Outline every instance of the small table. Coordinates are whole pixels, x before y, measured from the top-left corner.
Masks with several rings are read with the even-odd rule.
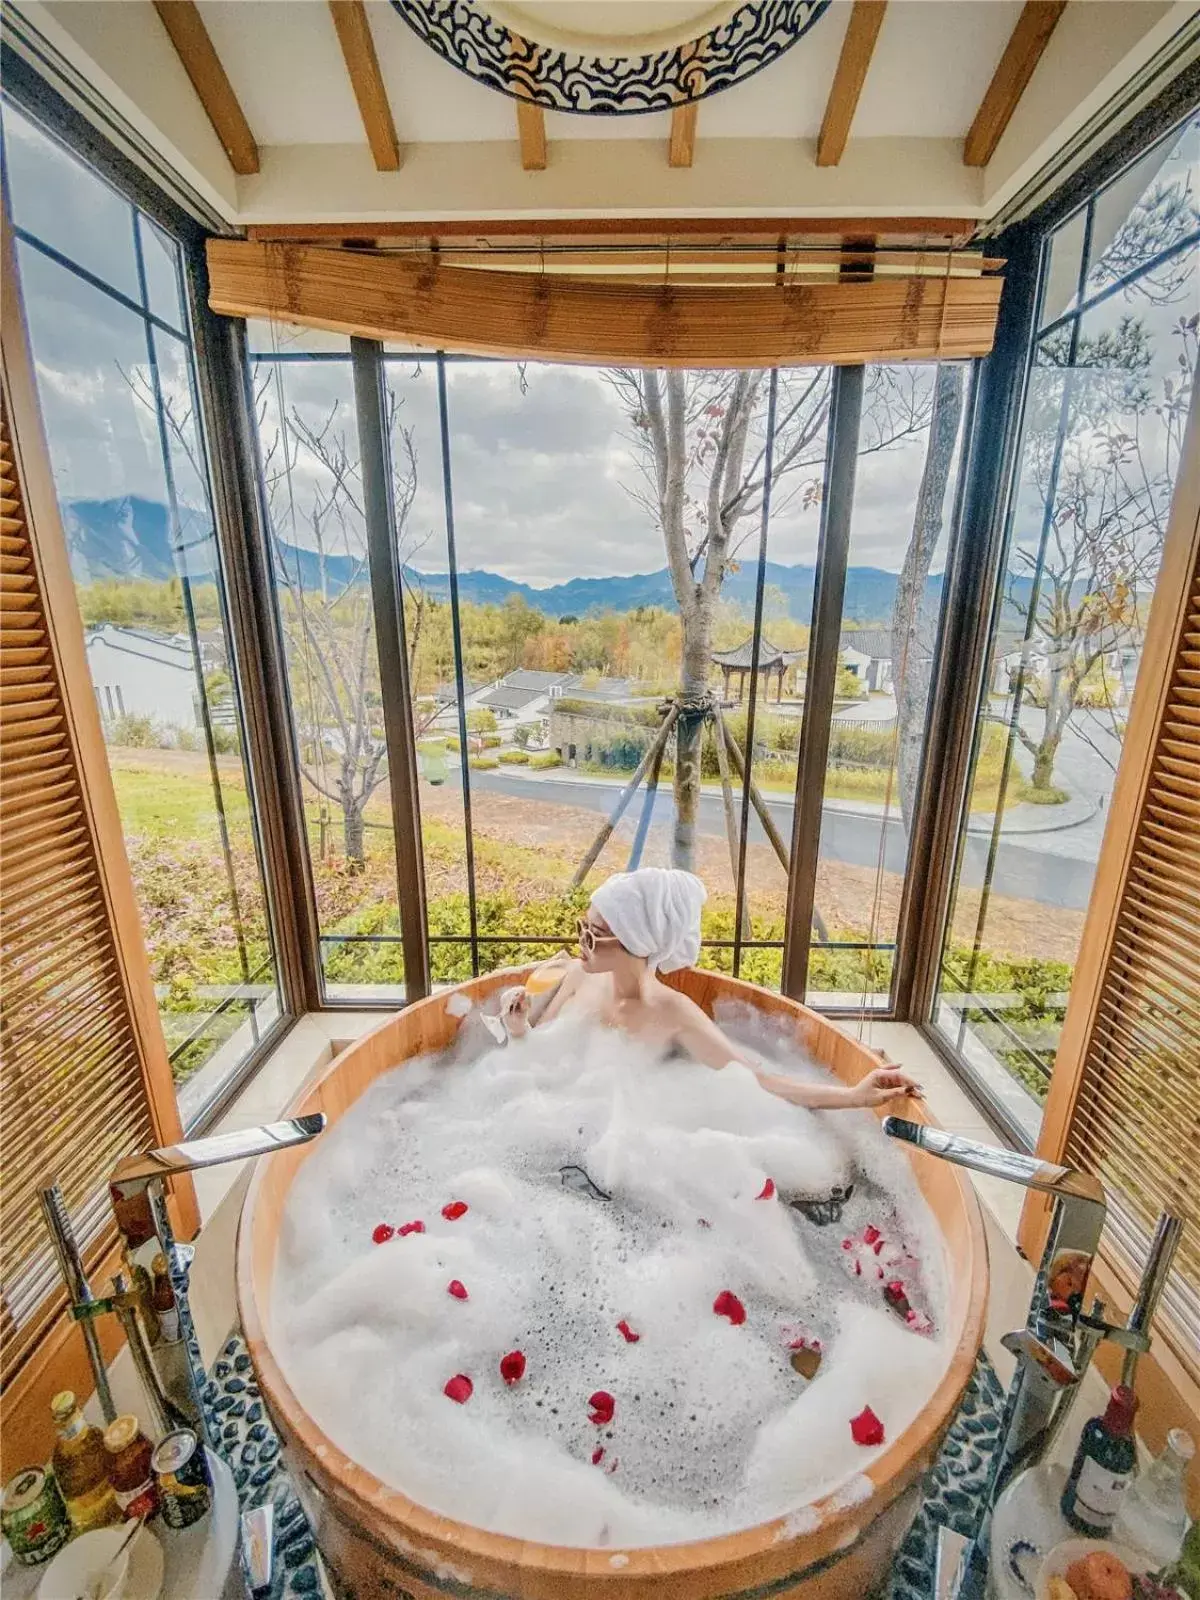
[[[237,1554],[239,1539],[239,1504],[231,1470],[210,1448],[206,1451],[212,1484],[212,1506],[208,1515],[187,1529],[177,1530],[167,1527],[160,1514],[149,1527],[149,1534],[159,1542],[164,1556],[164,1577],[160,1600],[245,1600],[246,1590]],[[47,1564],[27,1568],[10,1559],[2,1574],[4,1600],[32,1600],[45,1573]]]

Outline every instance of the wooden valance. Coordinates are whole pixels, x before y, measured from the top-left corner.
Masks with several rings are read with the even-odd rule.
[[[272,319],[425,348],[596,365],[635,365],[726,368],[952,359],[987,355],[992,346],[1003,280],[979,271],[958,272],[949,259],[945,272],[798,282],[786,275],[768,286],[718,286],[630,283],[608,278],[450,267],[377,252],[211,238],[208,245],[211,308],[224,315]]]

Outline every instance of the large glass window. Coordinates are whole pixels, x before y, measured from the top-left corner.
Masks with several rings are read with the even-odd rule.
[[[242,753],[242,729],[204,449],[198,427],[192,351],[182,303],[180,248],[144,215],[5,104],[4,153],[24,299],[53,471],[86,633],[86,647],[185,1126],[200,1120],[281,1014],[249,777]]]
[[[327,994],[338,1000],[402,997],[401,921],[370,581],[372,560],[386,559],[402,593],[433,982],[445,982],[542,956],[573,940],[575,922],[597,882],[637,864],[687,864],[707,885],[702,962],[775,986],[780,979],[798,762],[823,501],[831,375],[827,369],[768,372],[604,370],[385,351],[384,422],[390,449],[394,518],[390,551],[367,546],[350,350],[342,339],[284,327],[252,325],[253,374],[299,764],[305,792]],[[967,370],[955,367],[869,370],[819,873],[812,993],[832,1004],[887,999],[911,800],[919,765]]]
[[[1028,380],[1007,558],[977,731],[973,780],[944,952],[935,1022],[1016,1134],[1031,1142],[1037,1134],[1096,865],[1158,571],[1195,373],[1200,296],[1200,119],[1192,119],[1062,222],[1045,243],[1039,323]]]

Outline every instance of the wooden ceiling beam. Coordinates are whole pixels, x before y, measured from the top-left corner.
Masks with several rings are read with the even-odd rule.
[[[365,132],[378,171],[397,171],[401,164],[400,147],[363,0],[329,0],[329,6]]]
[[[470,218],[249,224],[246,236],[261,243],[320,241],[327,244],[348,240],[404,238],[535,239],[625,238],[656,241],[679,237],[702,237],[715,241],[756,237],[773,247],[780,238],[833,238],[926,244],[937,247],[965,245],[978,229],[976,218],[960,216],[865,217],[799,216],[775,217],[659,217],[638,219],[596,215],[555,218],[477,219]]]
[[[841,160],[874,51],[888,0],[854,0],[848,25],[818,139],[816,162],[817,166],[836,166]]]
[[[694,101],[676,107],[672,110],[668,158],[671,168],[690,168],[693,164],[699,104]]]
[[[154,8],[168,35],[236,174],[243,177],[256,174],[261,170],[256,142],[211,40],[194,0],[154,0]]]
[[[522,168],[527,171],[542,171],[547,167],[547,147],[544,110],[540,105],[522,100],[516,100],[516,113]]]
[[[1066,6],[1066,0],[1027,0],[964,142],[963,161],[968,167],[986,167],[1004,132]]]

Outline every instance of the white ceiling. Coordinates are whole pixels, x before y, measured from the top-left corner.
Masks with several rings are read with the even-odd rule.
[[[816,166],[815,147],[851,10],[850,0],[836,0],[791,49],[745,82],[699,103],[694,163],[685,170],[667,166],[668,114],[591,117],[546,113],[549,160],[544,172],[521,169],[513,100],[475,82],[434,55],[386,0],[367,0],[367,12],[403,156],[399,172],[376,171],[326,0],[199,0],[200,13],[260,151],[260,172],[236,176],[150,0],[4,0],[68,65],[228,223],[253,223],[585,215],[990,217],[1129,86],[1170,58],[1179,71],[1182,38],[1193,59],[1200,54],[1200,0],[1070,0],[987,168],[965,168],[961,146],[1022,9],[1021,0],[890,0],[843,156],[837,166]],[[635,25],[668,33],[727,13],[734,0],[489,0],[494,11],[561,37],[568,29],[603,34]]]
[[[200,0],[201,14],[259,145],[358,143],[361,126],[327,6],[314,0]],[[1021,0],[892,0],[854,121],[854,137],[964,137],[1022,8]],[[431,52],[385,0],[369,0],[368,9],[377,53],[401,141],[451,142],[513,138],[513,108],[506,96],[476,83]],[[816,138],[850,13],[848,0],[836,0],[810,31],[778,60],[747,81],[701,103],[699,132],[703,138]],[[666,137],[669,114],[611,117],[548,114],[548,138],[595,139]]]

